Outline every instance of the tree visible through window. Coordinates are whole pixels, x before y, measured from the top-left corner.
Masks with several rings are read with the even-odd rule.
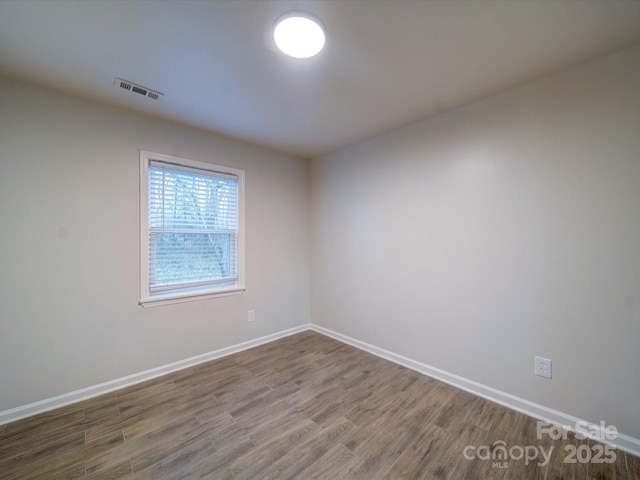
[[[239,282],[239,255],[241,171],[143,152],[143,167],[147,174],[147,216],[148,296],[182,293],[199,293],[203,290],[214,291],[237,286]]]

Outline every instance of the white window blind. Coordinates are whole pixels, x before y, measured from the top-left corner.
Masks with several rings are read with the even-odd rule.
[[[239,275],[239,224],[240,184],[238,175],[206,168],[193,167],[194,161],[187,164],[172,161],[149,158],[147,166],[147,199],[148,283],[147,295],[152,296],[180,293],[191,293],[203,290],[210,291],[238,285]]]

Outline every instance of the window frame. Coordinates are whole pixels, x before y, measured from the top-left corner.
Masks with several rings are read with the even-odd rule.
[[[245,267],[244,260],[245,256],[244,247],[244,170],[147,151],[140,149],[140,276],[140,294],[139,305],[145,307],[171,304],[219,297],[240,294],[246,291],[244,276]],[[216,288],[216,287],[171,292],[167,293],[152,294],[150,290],[149,277],[149,171],[150,162],[155,160],[169,163],[188,168],[204,170],[217,173],[236,176],[238,180],[238,217],[237,262],[237,280],[235,284]]]

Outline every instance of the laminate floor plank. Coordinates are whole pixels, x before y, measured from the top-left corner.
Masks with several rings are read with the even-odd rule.
[[[277,416],[287,414],[296,407],[289,400],[300,388],[294,383],[288,383],[269,391],[244,403],[237,406],[231,405],[228,411],[232,417],[238,421],[247,421],[257,423],[264,423],[264,421]]]
[[[429,457],[420,475],[414,478],[421,480],[430,480],[434,479],[445,480],[457,480],[465,478],[465,474],[469,466],[468,461],[464,457],[461,449],[455,449],[455,443],[448,432],[441,431],[442,436],[435,448],[433,452],[428,453]]]
[[[372,392],[359,388],[345,390],[338,388],[333,388],[310,399],[298,407],[299,411],[320,425],[326,425],[339,418],[343,417],[352,409],[354,404],[358,404],[372,395]]]
[[[85,461],[87,475],[96,473],[102,470],[106,470],[116,464],[121,463],[125,458],[128,463],[128,457],[126,452],[124,432],[122,430],[116,431],[109,435],[102,436],[91,442],[87,442],[81,452],[78,452],[77,456]]]
[[[330,425],[320,430],[305,442],[296,448],[292,450],[279,460],[270,466],[257,477],[256,480],[270,480],[291,479],[295,478],[312,465],[339,443],[340,439],[347,433],[355,428],[355,425],[342,417]]]
[[[33,449],[29,449],[25,444],[19,453],[6,457],[0,458],[0,472],[2,472],[3,478],[13,478],[18,477],[24,473],[28,474],[46,464],[51,464],[56,462],[59,457],[81,448],[85,444],[84,432],[76,432],[72,431],[71,433],[63,433],[56,436],[47,438],[46,444],[41,442],[36,439],[34,442],[37,446]]]
[[[348,449],[341,444],[337,444],[336,446],[323,455],[314,463],[295,477],[294,478],[302,480],[351,479],[355,478],[351,473],[351,466],[357,462],[358,458]]]
[[[640,457],[636,457],[626,453],[618,451],[617,454],[618,456],[625,455],[625,459],[626,463],[628,476],[629,480],[640,480]]]
[[[55,414],[55,411],[48,414],[43,414],[39,415],[31,422],[27,419],[20,420],[14,424],[8,424],[5,432],[1,438],[2,445],[9,444],[15,445],[23,440],[27,442],[34,439],[44,439],[56,436],[62,433],[67,433],[71,430],[76,431],[84,431],[84,409],[79,409],[61,414]],[[0,445],[0,455],[2,455],[3,449]]]
[[[386,398],[374,394],[362,400],[357,404],[353,405],[345,417],[357,425],[362,427],[376,421],[379,416],[387,411],[400,410],[404,413],[408,411],[399,407],[387,398]]]
[[[186,422],[179,422],[161,425],[150,433],[126,441],[125,448],[131,451],[130,456],[134,473],[144,468],[154,465],[173,454],[179,454],[184,450],[190,450],[193,444],[208,443],[212,454],[215,450],[210,438],[210,431],[196,420],[192,419]]]
[[[122,461],[112,464],[108,467],[92,472],[87,472],[86,478],[94,480],[128,480],[133,479],[133,472],[130,461],[126,460],[122,460]],[[58,478],[67,478],[65,477],[55,477]]]
[[[367,443],[377,438],[378,433],[389,425],[397,424],[408,412],[406,410],[396,406],[392,403],[388,402],[385,406],[377,411],[377,415],[371,422],[361,422],[359,425],[351,420],[349,414],[345,417],[357,426],[355,429],[348,433],[342,441],[343,444],[357,455],[361,455],[367,447]]]
[[[431,404],[425,398],[428,393],[440,383],[435,380],[425,376],[419,375],[413,383],[404,390],[391,393],[389,399],[398,406],[408,410],[413,408]]]
[[[0,480],[77,479],[179,480],[184,479],[233,480],[251,479],[408,480],[485,480],[640,480],[640,459],[618,450],[614,463],[581,462],[571,451],[593,456],[601,444],[568,433],[567,438],[554,440],[548,435],[539,435],[537,420],[312,331],[306,331],[282,339],[15,422],[0,426]]]
[[[372,438],[358,449],[356,453],[360,459],[351,471],[355,478],[382,478],[407,448],[415,442],[421,435],[426,425],[433,426],[434,409],[412,411],[407,413],[398,421],[392,424],[385,425],[385,428],[375,433]]]
[[[433,456],[442,448],[447,448],[448,444],[448,439],[446,433],[434,423],[429,423],[426,427],[421,429],[415,439],[400,453],[395,461],[385,473],[382,478],[389,480],[415,480],[420,478],[428,467]]]
[[[5,470],[0,467],[0,478],[5,479],[19,478],[32,480],[53,478],[68,479],[84,479],[86,474],[84,457],[78,454],[78,451],[71,451],[56,457],[51,461],[37,464],[18,470]]]
[[[250,480],[254,478],[264,470],[283,457],[300,443],[320,429],[316,423],[308,419],[297,422],[285,429],[276,429],[276,430],[268,443],[258,446],[239,458],[231,464],[230,469],[238,480],[243,479]]]

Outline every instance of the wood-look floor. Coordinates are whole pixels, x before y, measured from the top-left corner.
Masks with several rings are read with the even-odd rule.
[[[565,440],[536,439],[536,420],[313,332],[306,332],[105,395],[0,427],[0,479],[238,479],[452,479],[609,479],[640,480],[640,459],[618,450],[615,463],[564,463],[566,444],[580,445],[572,436]],[[496,462],[489,460],[466,460],[463,454],[465,446],[493,445],[502,440],[506,446],[541,446],[547,451],[554,447],[550,463],[539,467],[540,457],[527,463],[524,459]]]

